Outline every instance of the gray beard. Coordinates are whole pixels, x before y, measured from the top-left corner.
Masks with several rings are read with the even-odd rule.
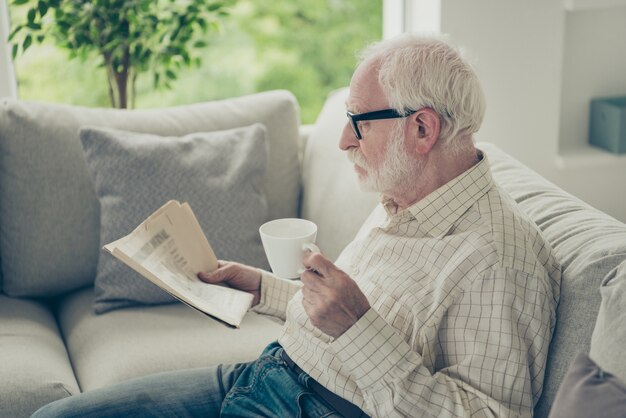
[[[406,152],[403,145],[403,137],[396,132],[392,132],[392,136],[385,150],[385,155],[382,164],[377,168],[372,168],[359,149],[353,149],[349,151],[348,157],[350,161],[364,169],[367,173],[365,176],[359,175],[359,183],[362,190],[370,192],[377,192],[389,195],[393,195],[404,194],[404,192],[415,187],[414,183],[422,174],[423,166],[422,160],[418,161],[411,158]]]

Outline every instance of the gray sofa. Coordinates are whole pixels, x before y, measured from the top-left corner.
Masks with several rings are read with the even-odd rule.
[[[6,99],[0,100],[0,360],[0,417],[24,417],[50,401],[154,372],[251,360],[279,333],[281,322],[249,311],[240,329],[230,329],[183,305],[134,306],[95,316],[92,309],[96,264],[100,253],[98,201],[93,191],[78,138],[78,129],[84,125],[108,127],[166,135],[183,135],[191,132],[219,130],[259,122],[266,126],[270,145],[269,167],[264,182],[269,209],[267,218],[300,216],[318,223],[318,245],[329,257],[336,257],[378,201],[376,195],[360,192],[351,166],[336,144],[345,122],[345,89],[331,94],[314,127],[300,127],[297,102],[289,92],[277,91],[222,101],[166,109],[129,112],[29,103]],[[490,143],[478,144],[488,154],[496,181],[514,197],[521,207],[541,228],[563,266],[563,282],[556,329],[550,349],[544,393],[536,409],[536,416],[545,418],[568,365],[577,353],[593,351],[595,346],[603,348],[595,360],[609,369],[612,356],[619,358],[618,347],[611,348],[610,332],[593,332],[601,302],[600,289],[626,280],[618,266],[626,260],[626,227],[622,223],[594,209],[550,183]]]

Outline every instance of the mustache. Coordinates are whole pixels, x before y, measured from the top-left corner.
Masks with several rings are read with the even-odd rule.
[[[368,164],[364,156],[360,150],[358,149],[349,149],[348,152],[347,156],[350,162],[364,168],[367,168]]]

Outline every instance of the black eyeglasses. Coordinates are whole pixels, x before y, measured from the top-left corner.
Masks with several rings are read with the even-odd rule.
[[[402,118],[407,117],[416,112],[415,110],[409,110],[403,114],[393,109],[386,109],[359,114],[355,114],[348,111],[347,116],[357,139],[361,141],[362,137],[358,125],[358,121],[370,120],[393,119],[398,118]]]

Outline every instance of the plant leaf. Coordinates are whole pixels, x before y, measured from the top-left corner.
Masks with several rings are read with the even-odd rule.
[[[19,45],[17,44],[13,44],[12,51],[12,56],[13,60],[15,60],[17,56]]]
[[[22,45],[23,51],[25,53],[32,43],[32,37],[30,34],[25,37],[25,38]]]
[[[48,10],[49,6],[48,6],[47,2],[43,1],[44,0],[39,0],[38,4],[38,8],[40,16],[43,18],[46,14]]]
[[[34,9],[30,9],[27,14],[27,20],[29,24],[34,22],[35,18],[36,18],[37,10],[33,8]]]
[[[12,41],[15,36],[23,27],[22,25],[18,25],[11,33],[8,38],[8,41]]]
[[[221,2],[216,2],[211,4],[207,7],[207,9],[208,11],[213,12],[217,10],[222,8],[225,5]]]

